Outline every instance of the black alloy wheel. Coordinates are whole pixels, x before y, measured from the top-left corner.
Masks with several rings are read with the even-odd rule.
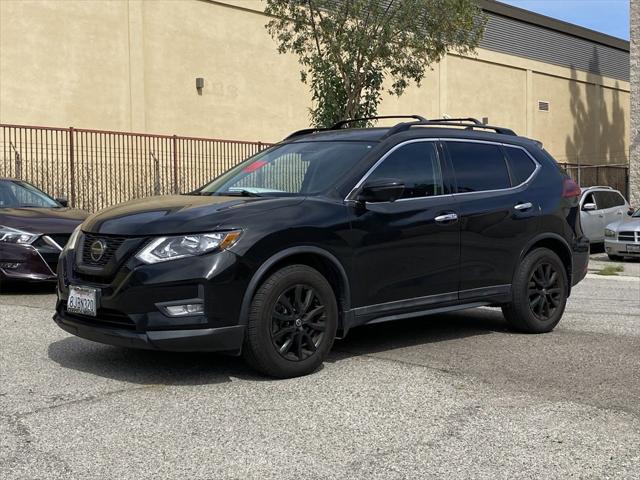
[[[531,310],[536,317],[543,321],[548,321],[554,314],[560,305],[563,289],[560,284],[560,274],[551,263],[541,263],[532,271],[529,281],[528,289],[529,303]]]
[[[270,275],[258,289],[251,303],[243,348],[243,357],[254,369],[271,376],[281,378],[289,378],[312,373],[320,367],[327,356],[334,342],[339,318],[338,306],[335,293],[328,281],[319,271],[307,265],[298,264],[286,266]]]
[[[322,341],[326,327],[326,307],[322,303],[315,289],[309,285],[297,284],[284,291],[278,298],[272,312],[271,340],[278,353],[286,359],[293,361],[301,361],[313,355]]]
[[[568,268],[554,251],[547,248],[541,247],[530,252],[525,256],[516,269],[511,287],[512,301],[502,306],[504,317],[512,328],[523,333],[543,333],[552,331],[560,320],[565,308],[569,291],[569,283]]]

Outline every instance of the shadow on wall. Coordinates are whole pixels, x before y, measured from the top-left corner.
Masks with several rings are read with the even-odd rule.
[[[628,153],[624,143],[627,127],[625,120],[625,113],[620,101],[619,82],[615,84],[610,101],[611,115],[605,96],[606,89],[596,84],[596,77],[601,75],[599,56],[595,47],[590,62],[590,72],[587,77],[586,94],[583,99],[577,75],[577,70],[571,66],[571,81],[569,85],[571,114],[574,120],[573,134],[567,137],[564,162],[583,165],[628,164]],[[624,169],[601,169],[587,168],[581,170],[581,182],[582,186],[599,184],[612,186],[624,190]]]

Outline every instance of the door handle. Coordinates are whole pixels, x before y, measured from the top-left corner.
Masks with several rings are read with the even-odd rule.
[[[520,211],[527,210],[531,208],[533,206],[531,202],[526,202],[524,203],[519,203],[514,206],[514,209]]]
[[[439,223],[452,222],[457,220],[459,216],[455,213],[446,213],[448,214],[444,214],[436,216],[434,220]]]

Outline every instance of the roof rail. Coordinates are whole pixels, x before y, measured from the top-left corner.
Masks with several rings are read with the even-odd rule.
[[[477,125],[484,125],[482,122],[475,118],[471,117],[468,117],[464,118],[446,118],[430,119],[427,121],[434,122],[443,122],[441,123],[448,122],[471,122]]]
[[[427,119],[419,115],[398,115],[376,116],[366,117],[342,120],[334,124],[329,130],[334,130],[341,129],[344,125],[360,121],[366,121],[383,119],[402,118],[412,118],[419,121],[427,121]]]
[[[467,130],[472,130],[476,129],[481,130],[492,130],[497,133],[506,135],[517,136],[517,135],[513,130],[503,127],[494,126],[483,124],[475,119],[470,118],[468,119],[444,119],[440,119],[421,121],[400,123],[390,129],[387,133],[385,137],[388,137],[407,130],[415,126],[434,126],[447,127],[456,126],[463,127]],[[468,123],[461,123],[463,122],[470,122]]]
[[[342,120],[327,128],[308,128],[299,130],[292,133],[283,140],[285,140],[317,132],[323,131],[340,130],[347,124],[362,121],[366,121],[384,119],[401,118],[414,119],[414,122],[401,122],[390,128],[384,138],[388,137],[407,130],[415,126],[432,126],[449,127],[453,126],[462,127],[467,130],[492,130],[500,134],[516,136],[516,134],[513,130],[503,127],[493,126],[484,124],[477,119],[472,117],[458,118],[447,118],[427,119],[419,115],[390,115],[386,116],[374,116]]]
[[[365,121],[382,119],[401,118],[411,118],[420,121],[427,121],[427,119],[419,115],[399,115],[377,116],[349,119],[342,120],[327,128],[308,128],[299,130],[293,132],[284,139],[285,140],[312,133],[323,131],[342,129],[343,126],[348,124],[360,121]]]
[[[325,131],[329,129],[323,128],[305,128],[307,129],[303,129],[295,131],[290,134],[286,137],[283,139],[286,140],[296,137],[313,133],[320,131]]]

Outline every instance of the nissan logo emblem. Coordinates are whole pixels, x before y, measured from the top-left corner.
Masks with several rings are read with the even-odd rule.
[[[90,254],[91,258],[94,262],[98,262],[103,256],[106,250],[106,243],[102,240],[96,240],[91,244],[90,249]]]

